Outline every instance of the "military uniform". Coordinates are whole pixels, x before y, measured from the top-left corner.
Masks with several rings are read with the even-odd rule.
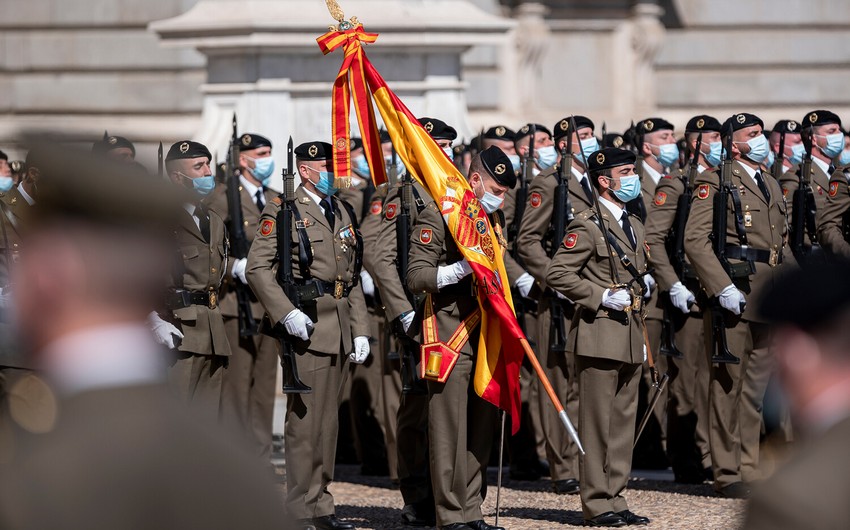
[[[334,500],[328,489],[333,477],[338,427],[337,413],[348,368],[348,354],[353,351],[353,338],[368,336],[370,331],[365,303],[356,268],[360,249],[355,241],[356,219],[338,198],[330,196],[334,212],[332,227],[323,210],[301,185],[296,191],[294,205],[300,213],[301,222],[293,222],[293,274],[300,285],[313,284],[320,294],[314,307],[304,306],[303,310],[315,325],[314,331],[307,341],[289,335],[284,338],[294,344],[297,368],[302,381],[313,390],[308,394],[291,394],[287,400],[285,442],[287,469],[287,509],[291,517],[299,519],[315,519],[334,516]],[[282,207],[281,198],[275,198],[266,205],[248,259],[247,278],[273,325],[282,322],[296,307],[285,295],[276,277],[278,267],[277,216]],[[295,152],[299,160],[328,160],[331,155],[331,145],[318,142],[300,145]],[[312,251],[312,262],[302,263],[299,255],[307,256],[306,244]],[[304,230],[307,241],[299,241],[299,230]],[[303,276],[308,270],[311,278]]]
[[[821,245],[832,254],[846,258],[850,258],[850,243],[845,235],[846,216],[850,210],[850,187],[848,187],[848,179],[842,171],[835,171],[831,176],[828,187],[827,198],[822,207],[818,209],[817,221],[818,239]]]
[[[771,359],[768,352],[769,331],[754,303],[764,290],[773,284],[779,272],[779,264],[794,262],[790,252],[784,251],[787,229],[785,204],[778,183],[766,172],[761,173],[768,197],[761,190],[755,178],[741,162],[736,160],[732,164],[731,184],[740,197],[741,219],[749,250],[745,250],[736,228],[736,216],[731,197],[726,209],[728,228],[725,238],[727,255],[732,266],[750,261],[756,272],[747,276],[731,278],[714,254],[711,239],[714,194],[718,191],[720,179],[719,172],[711,171],[700,174],[695,183],[695,195],[686,229],[685,250],[707,296],[716,298],[727,286],[734,285],[745,293],[748,303],[740,317],[724,311],[726,335],[730,351],[740,359],[740,364],[712,364],[710,390],[710,438],[715,489],[723,493],[725,488],[758,479],[758,458],[762,403],[770,370]],[[729,123],[737,129],[763,124],[757,117],[747,114],[739,114],[727,120],[723,130],[728,130]],[[710,330],[710,313],[705,311],[706,351],[710,357],[714,351]]]

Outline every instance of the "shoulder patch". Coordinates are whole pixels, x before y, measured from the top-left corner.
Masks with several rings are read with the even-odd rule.
[[[530,205],[534,208],[538,208],[542,203],[542,198],[541,194],[537,192],[533,192],[530,197]]]
[[[570,249],[574,248],[576,246],[578,238],[578,233],[569,233],[565,238],[563,242],[565,248]]]
[[[370,208],[370,214],[373,215],[380,215],[382,210],[382,201],[378,200],[372,202]]]
[[[432,240],[432,229],[427,229],[423,228],[422,230],[421,228],[419,239],[422,244],[429,244]]]
[[[831,197],[835,197],[837,195],[838,191],[838,187],[839,183],[832,181],[834,182],[830,182],[829,187],[828,195]]]
[[[260,229],[260,234],[265,237],[270,235],[274,232],[275,221],[270,219],[264,219],[261,224]]]
[[[660,206],[666,203],[667,198],[667,194],[665,192],[661,191],[657,191],[657,192],[655,196],[654,203],[656,206]]]
[[[385,214],[386,219],[390,220],[394,218],[397,214],[398,206],[396,203],[392,203],[387,206]]]
[[[279,206],[282,205],[282,199],[279,197],[273,197],[271,201],[277,205]]]
[[[783,195],[783,197],[787,197],[788,191],[788,189],[783,187],[782,189]]]
[[[709,184],[700,184],[698,188],[698,192],[697,195],[698,199],[703,200],[708,198],[710,194],[710,188]]]

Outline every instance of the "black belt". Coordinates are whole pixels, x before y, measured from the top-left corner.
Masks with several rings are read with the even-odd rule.
[[[471,278],[465,278],[455,284],[445,286],[439,290],[439,295],[458,296],[476,296],[477,294],[473,282]]]
[[[340,280],[330,282],[314,279],[302,283],[298,285],[299,290],[303,290],[314,295],[312,296],[307,295],[307,299],[315,298],[326,295],[332,296],[336,299],[341,299],[349,296],[350,292],[354,288],[354,284],[344,282]]]
[[[768,264],[772,267],[776,266],[782,263],[783,259],[783,255],[781,251],[773,251],[748,247],[731,245],[726,245],[725,250],[726,258],[758,262]]]
[[[205,306],[211,309],[216,309],[218,302],[218,297],[217,292],[213,290],[207,291],[196,291],[176,290],[169,293],[166,302],[166,306],[169,310],[180,309],[195,305]]]

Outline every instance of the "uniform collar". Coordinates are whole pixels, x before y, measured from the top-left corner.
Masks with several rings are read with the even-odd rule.
[[[755,176],[758,170],[757,169],[752,167],[745,163],[739,163],[739,164],[746,172],[752,179],[754,182],[755,180]]]
[[[574,166],[572,166],[571,170],[573,174],[579,183],[586,178],[586,175],[580,171]]]
[[[261,188],[248,181],[248,180],[244,175],[240,175],[240,183],[252,198],[256,196],[257,191],[261,189]]]
[[[642,166],[647,176],[648,175],[651,179],[656,186],[662,177],[661,173],[657,171],[648,164],[644,163]]]
[[[600,195],[599,200],[600,204],[604,205],[609,211],[613,217],[619,223],[624,210],[616,204],[601,196]]]
[[[813,156],[812,159],[813,163],[815,163],[826,175],[830,175],[830,165],[828,164],[824,161],[819,158]]]
[[[301,187],[307,196],[311,198],[315,203],[322,211],[324,214],[324,208],[322,205],[322,201],[323,199],[316,194],[309,190],[303,185]]]

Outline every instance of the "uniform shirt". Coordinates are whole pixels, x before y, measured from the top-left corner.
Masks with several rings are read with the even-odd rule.
[[[653,189],[659,182],[663,175],[657,171],[648,164],[645,164],[642,166],[648,176],[652,179],[653,183]]]
[[[200,230],[200,220],[196,212],[197,210],[197,206],[193,204],[189,203],[185,203],[183,206],[184,210],[190,215],[195,223],[196,227]]]
[[[620,207],[616,204],[603,197],[600,196],[599,199],[600,204],[605,206],[611,214],[613,219],[617,220],[617,224],[625,231],[623,224],[622,216],[624,209]],[[633,229],[631,236],[635,235]]]

